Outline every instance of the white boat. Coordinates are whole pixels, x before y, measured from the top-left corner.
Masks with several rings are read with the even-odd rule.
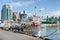
[[[38,35],[40,31],[39,32],[40,28],[40,20],[38,19],[41,19],[37,16],[33,16],[33,20],[31,25],[32,26],[27,29],[29,32],[28,33],[35,36],[41,36],[39,35]]]

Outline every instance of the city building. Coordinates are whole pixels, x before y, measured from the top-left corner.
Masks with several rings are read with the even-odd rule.
[[[60,18],[59,16],[58,21],[60,24]]]
[[[10,6],[11,5],[6,4],[4,5],[3,6],[1,12],[1,19],[4,20],[12,20],[12,10]]]
[[[28,17],[28,19],[30,22],[33,21],[33,17]]]
[[[17,12],[13,12],[13,20],[16,21],[21,18],[19,18],[19,13]]]
[[[26,21],[27,19],[27,14],[26,14],[24,9],[23,13],[19,13],[20,19],[22,21]]]

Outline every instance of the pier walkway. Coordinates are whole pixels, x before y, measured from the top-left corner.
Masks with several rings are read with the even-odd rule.
[[[9,31],[1,30],[0,28],[0,40],[41,40],[41,39],[30,36],[23,34],[18,33],[14,33]]]

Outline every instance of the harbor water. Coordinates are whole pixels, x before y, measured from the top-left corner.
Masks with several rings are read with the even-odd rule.
[[[53,27],[55,26],[50,27],[45,25],[47,24],[41,24],[43,25],[39,26],[39,30],[38,35],[43,36],[41,37],[46,37],[53,40],[60,40],[60,28],[58,27]]]

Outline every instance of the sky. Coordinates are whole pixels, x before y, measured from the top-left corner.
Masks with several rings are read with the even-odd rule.
[[[0,0],[0,14],[1,12],[2,6],[5,4],[9,4],[10,5],[13,12],[23,12],[21,11],[26,10],[28,15],[30,16],[30,15],[34,14],[35,10],[36,11],[36,15],[43,16],[60,16],[60,0]]]

